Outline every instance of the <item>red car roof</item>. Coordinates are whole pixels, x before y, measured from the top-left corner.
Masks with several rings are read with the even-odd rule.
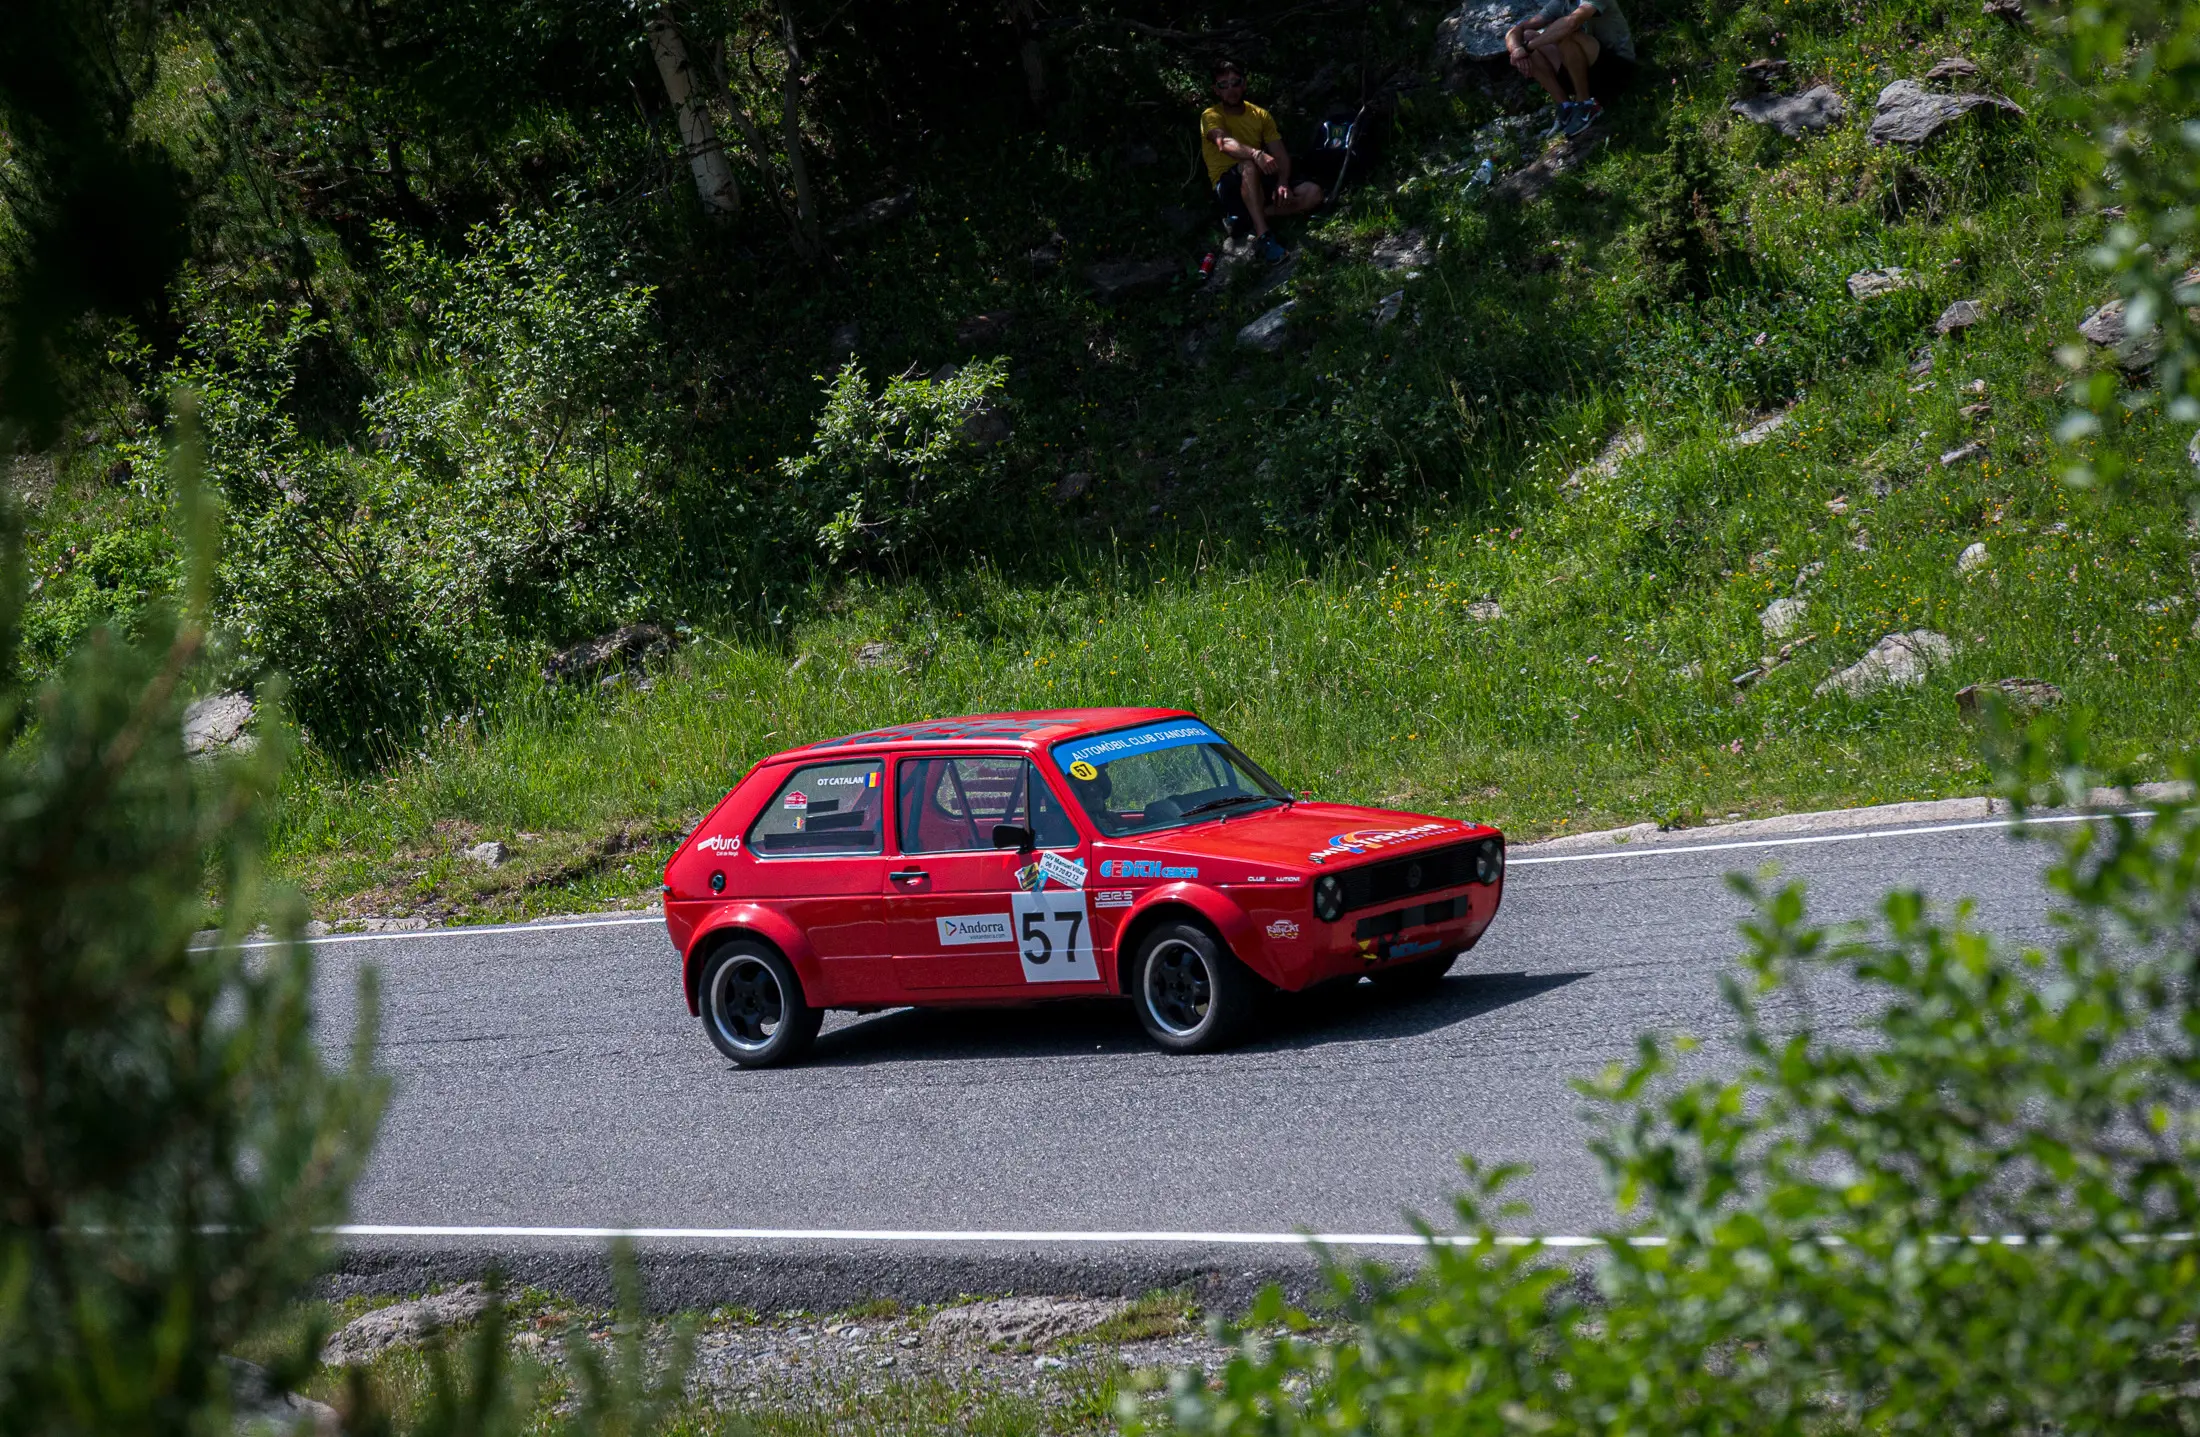
[[[1025,711],[943,718],[894,726],[827,739],[772,755],[773,759],[822,751],[931,742],[1004,741],[1032,749],[1067,738],[1170,718],[1192,716],[1185,710],[1160,708],[1124,707]]]

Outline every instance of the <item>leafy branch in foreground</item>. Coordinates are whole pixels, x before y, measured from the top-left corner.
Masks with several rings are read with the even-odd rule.
[[[1336,1344],[1251,1338],[1216,1392],[1181,1381],[1161,1425],[1197,1432],[1454,1431],[1822,1432],[1828,1430],[2191,1432],[2200,1426],[2191,1337],[2200,1309],[2200,808],[2170,802],[2149,818],[2113,816],[2070,828],[2050,877],[2058,938],[2050,948],[2015,950],[1912,891],[1888,895],[1875,933],[1831,932],[1809,922],[1800,886],[1736,879],[1756,905],[1743,972],[1725,985],[1741,1067],[1733,1077],[1677,1082],[1674,1042],[1645,1037],[1637,1060],[1585,1087],[1602,1109],[1593,1146],[1625,1214],[1597,1252],[1593,1295],[1541,1250],[1495,1244],[1507,1171],[1470,1167],[1456,1245],[1435,1245],[1410,1279],[1335,1264],[1332,1294],[1352,1332]],[[2008,789],[2018,803],[2087,801],[2082,743],[2026,737]],[[1306,1325],[1271,1294],[1251,1323]]]

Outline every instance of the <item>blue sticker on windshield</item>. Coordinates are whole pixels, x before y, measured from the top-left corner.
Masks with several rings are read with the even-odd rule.
[[[1212,729],[1197,720],[1176,719],[1070,741],[1055,746],[1053,753],[1058,764],[1066,769],[1077,763],[1104,765],[1125,757],[1193,744],[1220,744],[1224,742]]]

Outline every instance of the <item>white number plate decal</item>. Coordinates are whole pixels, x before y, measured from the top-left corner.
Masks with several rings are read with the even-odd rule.
[[[1086,895],[1083,891],[1056,890],[1012,893],[1012,916],[1026,982],[1090,982],[1098,980],[1093,954]]]

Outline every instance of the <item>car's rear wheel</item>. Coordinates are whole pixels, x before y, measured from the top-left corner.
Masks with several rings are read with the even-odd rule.
[[[767,1067],[791,1061],[807,1050],[819,1031],[823,1012],[806,1004],[800,981],[783,955],[759,943],[738,939],[719,948],[707,961],[701,977],[699,1008],[707,1036],[724,1055],[743,1067]]]
[[[1132,975],[1131,993],[1141,1024],[1155,1043],[1168,1051],[1187,1053],[1212,1051],[1236,1041],[1250,1024],[1259,997],[1261,984],[1210,931],[1189,921],[1164,922],[1147,934],[1139,948]]]
[[[1433,991],[1448,973],[1457,958],[1457,953],[1446,953],[1411,960],[1370,974],[1370,981],[1383,993],[1400,997],[1417,996]]]

